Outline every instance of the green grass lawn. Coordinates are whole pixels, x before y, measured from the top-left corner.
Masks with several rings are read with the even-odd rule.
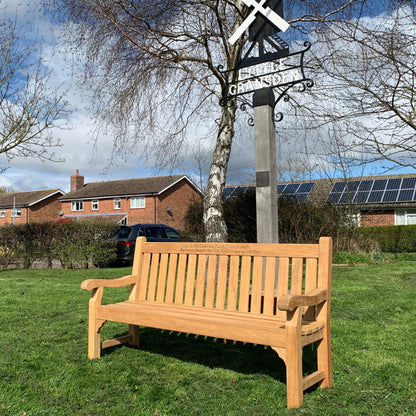
[[[81,270],[0,270],[0,415],[121,415],[408,415],[416,415],[416,261],[398,260],[386,264],[351,267],[334,267],[332,315],[332,334],[334,385],[332,389],[312,389],[305,394],[303,407],[296,409],[286,410],[285,366],[272,350],[259,346],[228,343],[224,345],[221,341],[143,328],[141,338],[142,348],[118,347],[104,352],[101,360],[89,361],[87,357],[87,312],[89,293],[80,290],[80,282],[87,278],[118,277],[128,273],[129,269]],[[103,338],[125,333],[125,326],[108,323],[103,328]],[[310,348],[305,351],[306,368],[316,352]],[[116,298],[126,294],[124,288],[113,292]]]

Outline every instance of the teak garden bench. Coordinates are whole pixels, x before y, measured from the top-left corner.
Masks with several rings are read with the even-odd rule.
[[[132,275],[112,280],[98,279],[84,281],[81,286],[83,290],[92,290],[89,307],[88,354],[90,359],[100,358],[101,349],[124,343],[139,347],[139,326],[145,326],[231,340],[271,346],[286,364],[287,385],[287,407],[299,407],[303,401],[303,391],[318,383],[321,388],[330,387],[332,383],[330,328],[330,312],[332,253],[332,239],[323,236],[317,244],[247,244],[225,243],[148,243],[144,237],[138,237],[136,244]],[[100,342],[100,329],[107,320],[129,324],[128,336]],[[302,366],[302,346],[317,342],[317,370],[304,378]],[[130,294],[125,302],[102,305],[103,288],[130,286]]]

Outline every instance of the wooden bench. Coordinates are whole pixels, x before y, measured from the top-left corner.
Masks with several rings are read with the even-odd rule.
[[[143,237],[138,237],[136,244],[132,275],[112,280],[98,279],[84,281],[81,286],[83,290],[92,290],[89,307],[88,354],[90,359],[100,358],[101,349],[123,343],[139,346],[139,327],[144,326],[270,346],[286,363],[287,385],[287,407],[298,407],[303,403],[303,390],[318,383],[321,388],[332,386],[330,327],[330,300],[332,261],[332,239],[323,236],[317,244],[250,244],[216,243],[150,243]],[[100,329],[107,320],[129,324],[128,336],[100,342]],[[317,342],[317,370],[308,376],[303,377],[302,360],[302,346]],[[102,305],[103,288],[130,286],[130,294],[125,302]]]

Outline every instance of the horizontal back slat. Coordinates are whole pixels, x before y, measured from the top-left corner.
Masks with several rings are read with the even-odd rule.
[[[277,299],[287,293],[299,294],[312,291],[320,285],[324,287],[325,281],[317,279],[320,267],[319,254],[319,245],[268,244],[194,243],[149,243],[141,241],[142,250],[137,299],[160,303],[183,304],[190,306],[222,309],[274,316],[284,319],[286,312],[277,310]],[[311,308],[304,311],[308,317],[312,317],[315,309]],[[328,255],[325,259],[328,268]]]
[[[153,253],[202,254],[209,255],[209,254],[230,256],[235,255],[263,256],[268,257],[289,257],[318,258],[319,252],[319,248],[318,244],[279,244],[257,243],[246,243],[242,244],[238,243],[183,243],[147,242],[143,247],[143,252]]]

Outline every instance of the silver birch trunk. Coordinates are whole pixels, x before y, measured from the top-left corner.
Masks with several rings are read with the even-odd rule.
[[[223,242],[227,241],[227,228],[224,217],[223,204],[223,192],[226,181],[226,174],[234,133],[234,126],[236,107],[225,105],[222,109],[218,135],[212,161],[208,183],[204,198],[204,223],[207,242]]]

